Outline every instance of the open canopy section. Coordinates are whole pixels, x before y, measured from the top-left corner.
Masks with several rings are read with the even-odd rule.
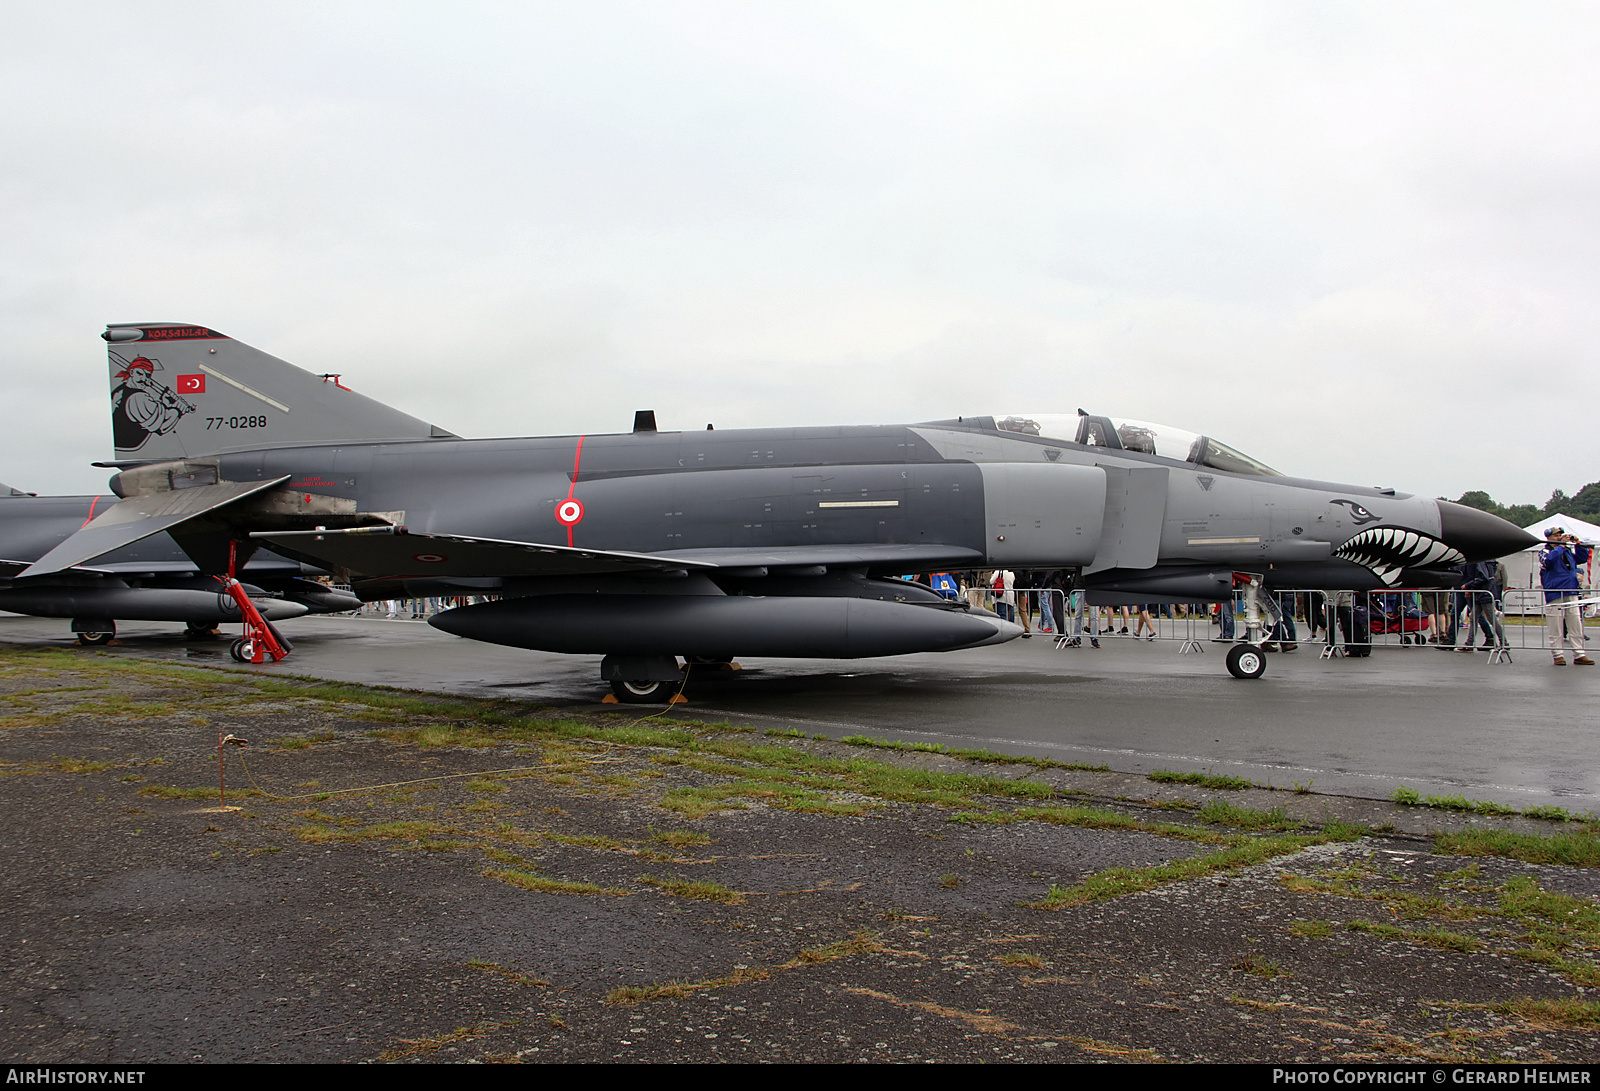
[[[1081,409],[1075,414],[996,414],[994,418],[999,430],[1110,449],[1155,455],[1227,472],[1258,476],[1283,476],[1280,472],[1215,439],[1174,427],[1129,419],[1092,415]]]

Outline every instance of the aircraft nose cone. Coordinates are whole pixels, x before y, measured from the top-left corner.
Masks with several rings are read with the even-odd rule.
[[[1436,502],[1440,515],[1442,541],[1460,551],[1470,561],[1489,560],[1521,551],[1537,544],[1539,539],[1506,520],[1474,508],[1440,499]]]

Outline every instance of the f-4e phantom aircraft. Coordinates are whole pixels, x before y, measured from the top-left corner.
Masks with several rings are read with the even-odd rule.
[[[24,571],[19,586],[166,530],[204,572],[222,572],[258,545],[348,575],[362,599],[465,593],[498,599],[436,614],[433,625],[464,637],[523,648],[604,655],[600,673],[622,701],[666,700],[683,678],[678,661],[717,663],[739,656],[848,658],[979,647],[1020,636],[1019,628],[892,576],[900,573],[1001,567],[1071,569],[1095,596],[1127,595],[1130,601],[1224,602],[1242,581],[1253,604],[1270,587],[1375,588],[1451,581],[1450,566],[1518,551],[1533,540],[1517,527],[1471,508],[1383,489],[1288,477],[1206,436],[1088,413],[979,416],[896,426],[658,431],[652,412],[637,413],[631,434],[467,440],[348,390],[337,375],[313,375],[206,327],[150,322],[108,326],[119,501]]]
[[[221,622],[241,620],[239,606],[165,534],[147,537],[95,561],[46,576],[18,581],[12,578],[118,501],[115,496],[38,496],[0,484],[0,610],[68,619],[81,644],[104,644],[114,638],[117,620],[183,622],[191,637],[208,636]],[[243,573],[245,590],[266,620],[277,621],[310,613],[352,610],[361,604],[354,596],[317,583],[301,562],[260,550]]]

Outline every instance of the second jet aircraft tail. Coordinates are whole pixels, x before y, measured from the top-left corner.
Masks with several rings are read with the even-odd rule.
[[[209,328],[171,323],[111,324],[102,336],[108,342],[115,459],[120,462],[164,461],[264,448],[334,443],[398,441],[452,436],[449,432],[343,387],[337,375],[315,375]]]

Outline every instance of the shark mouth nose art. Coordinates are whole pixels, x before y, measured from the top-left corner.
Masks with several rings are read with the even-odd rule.
[[[1375,527],[1360,532],[1343,544],[1334,554],[1338,558],[1351,561],[1369,569],[1387,586],[1395,586],[1404,569],[1459,565],[1466,558],[1459,550],[1426,534],[1400,527]]]

